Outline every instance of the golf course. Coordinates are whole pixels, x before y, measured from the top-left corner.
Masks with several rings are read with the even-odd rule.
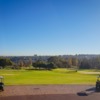
[[[79,70],[77,71],[69,69],[61,68],[62,69],[58,68],[60,69],[53,69],[52,71],[44,70],[24,70],[26,69],[18,70],[13,70],[9,69],[11,70],[1,69],[0,72],[0,76],[4,76],[4,81],[5,85],[27,85],[42,84],[95,84],[95,83],[97,79],[98,74],[99,76],[99,70]]]

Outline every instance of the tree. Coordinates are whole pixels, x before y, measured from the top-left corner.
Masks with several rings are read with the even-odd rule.
[[[32,64],[35,69],[39,68],[37,69],[43,69],[50,70],[55,68],[55,65],[52,63],[46,63],[41,61],[37,61]]]
[[[46,66],[48,70],[55,69],[56,68],[54,64],[52,63],[48,63]]]
[[[31,67],[32,65],[32,59],[30,57],[28,60],[24,62],[25,67]]]
[[[57,56],[53,56],[53,57],[48,58],[48,63],[52,63],[56,66],[54,67],[63,68],[64,68],[68,66],[67,60],[62,57]]]
[[[38,66],[37,62],[33,62],[32,65],[36,70],[38,67]]]
[[[44,62],[40,61],[35,61],[37,62],[32,63],[32,65],[35,69],[39,68],[37,69],[46,69],[46,64]]]
[[[1,65],[4,69],[4,67],[13,65],[13,63],[10,59],[6,58],[0,58],[0,67]]]
[[[72,58],[70,56],[68,59],[68,65],[70,69],[72,66]]]
[[[32,60],[33,59],[29,58],[29,66],[32,66]]]
[[[80,64],[79,68],[82,69],[90,69],[91,67],[90,62],[89,64],[89,60],[85,59],[83,59]]]
[[[77,66],[78,64],[78,59],[76,58],[72,58],[72,64],[73,66]]]
[[[18,67],[24,67],[24,63],[23,60],[20,60],[18,65],[20,66]]]

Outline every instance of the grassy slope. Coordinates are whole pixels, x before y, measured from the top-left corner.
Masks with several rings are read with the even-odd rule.
[[[18,85],[33,84],[95,84],[96,78],[97,75],[91,75],[81,74],[71,70],[59,69],[55,69],[57,70],[49,71],[39,71],[29,70],[31,71],[27,70],[18,70],[20,71],[16,70],[0,70],[0,75],[2,75],[6,78],[5,79],[4,81],[6,85]]]

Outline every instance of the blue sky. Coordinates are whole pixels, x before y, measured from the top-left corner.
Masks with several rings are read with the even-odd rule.
[[[35,55],[33,54],[42,55],[54,55],[75,54],[100,54],[100,0],[0,0],[0,55]]]

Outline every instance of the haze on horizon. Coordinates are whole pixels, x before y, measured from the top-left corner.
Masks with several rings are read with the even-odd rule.
[[[100,39],[100,1],[98,0],[0,0],[0,55],[8,56],[33,55],[35,54],[40,55],[62,55],[73,54],[71,55],[80,54],[100,54],[100,45],[99,47]]]

